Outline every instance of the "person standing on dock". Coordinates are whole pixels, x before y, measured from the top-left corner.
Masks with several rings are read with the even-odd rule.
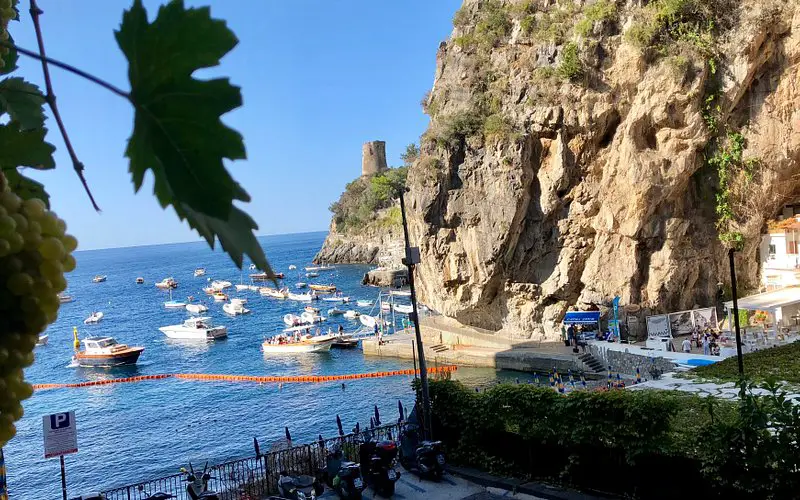
[[[691,353],[691,341],[689,337],[686,337],[682,342],[682,351],[685,353]]]

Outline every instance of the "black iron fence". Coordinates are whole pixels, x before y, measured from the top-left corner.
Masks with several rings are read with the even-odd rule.
[[[268,495],[277,494],[277,481],[281,470],[289,473],[314,475],[316,471],[325,466],[326,450],[331,444],[339,444],[347,460],[358,462],[359,443],[366,439],[398,439],[399,424],[390,424],[338,437],[320,440],[313,443],[293,446],[287,441],[265,453],[261,453],[257,456],[218,464],[208,467],[212,478],[209,483],[209,489],[218,493],[222,500],[259,500]],[[186,474],[175,474],[144,482],[110,489],[103,492],[103,498],[110,500],[143,500],[158,492],[175,495],[179,500],[188,500]]]

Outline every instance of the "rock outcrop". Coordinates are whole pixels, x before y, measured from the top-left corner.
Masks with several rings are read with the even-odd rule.
[[[425,105],[432,122],[421,143],[421,155],[408,173],[410,239],[421,247],[422,260],[416,275],[420,300],[443,314],[470,325],[552,340],[558,333],[557,324],[569,307],[608,303],[617,294],[624,304],[637,304],[652,311],[672,311],[713,304],[719,282],[729,283],[726,247],[720,241],[720,232],[732,226],[745,243],[737,258],[740,286],[758,283],[757,245],[766,219],[774,216],[785,202],[800,194],[800,6],[791,0],[686,0],[682,3],[710,9],[716,23],[705,29],[701,9],[685,14],[696,32],[679,31],[654,13],[664,1],[466,1],[456,17],[453,35],[439,47],[434,85]],[[721,221],[720,193],[739,204],[737,217]],[[737,164],[742,172],[738,191],[727,189]]]
[[[346,232],[342,233],[337,230],[335,221],[331,221],[329,233],[321,249],[314,258],[314,263],[343,264],[370,264],[393,268],[400,264],[403,254],[402,234],[400,229],[377,225],[371,225],[357,232]]]

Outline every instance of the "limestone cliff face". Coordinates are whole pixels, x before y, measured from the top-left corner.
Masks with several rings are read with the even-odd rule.
[[[562,37],[529,34],[565,2],[541,0],[529,2],[465,0],[451,38],[439,46],[434,84],[426,106],[433,119],[421,145],[422,155],[409,171],[409,221],[412,241],[421,247],[422,261],[416,276],[421,301],[444,314],[474,326],[554,339],[557,324],[570,305],[607,304],[614,296],[655,311],[679,310],[712,303],[719,282],[729,283],[726,250],[717,237],[715,199],[720,184],[718,171],[705,160],[734,130],[745,139],[744,157],[758,159],[759,177],[740,202],[753,204],[748,216],[736,223],[746,242],[738,261],[739,282],[758,283],[757,244],[764,223],[788,199],[798,194],[800,147],[800,9],[794,0],[705,1],[721,14],[711,56],[692,48],[669,47],[667,57],[642,49],[628,33],[656,2],[613,1],[612,13],[584,24],[581,35],[570,25]],[[469,37],[487,36],[486,6],[509,13],[500,37],[476,47]],[[580,22],[595,1],[575,1],[562,23]],[[581,69],[577,74],[569,68],[576,46]]]
[[[331,221],[329,233],[322,247],[314,259],[314,263],[345,264],[369,264],[393,268],[399,266],[403,255],[402,236],[401,228],[384,226],[377,224],[372,224],[358,231],[338,232],[335,221]]]

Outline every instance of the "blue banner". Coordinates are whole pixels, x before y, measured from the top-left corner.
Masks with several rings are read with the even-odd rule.
[[[599,323],[600,315],[601,313],[598,311],[571,311],[566,313],[563,322],[566,324],[592,324]]]

